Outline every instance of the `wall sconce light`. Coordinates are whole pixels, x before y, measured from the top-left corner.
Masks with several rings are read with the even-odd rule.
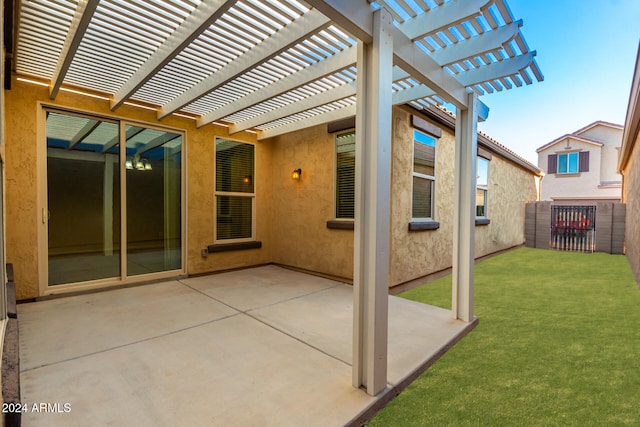
[[[301,168],[296,168],[298,169],[294,169],[291,175],[292,179],[295,180],[300,180],[302,175],[302,171]]]

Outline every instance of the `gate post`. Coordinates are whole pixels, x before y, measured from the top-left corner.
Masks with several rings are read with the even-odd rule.
[[[536,248],[536,206],[538,202],[529,202],[525,204],[525,247]]]
[[[596,245],[595,250],[598,252],[612,253],[612,231],[613,209],[613,204],[609,202],[597,202],[596,207]]]
[[[535,229],[536,233],[535,244],[535,248],[546,249],[550,249],[551,223],[551,201],[542,201],[536,203],[536,224]]]

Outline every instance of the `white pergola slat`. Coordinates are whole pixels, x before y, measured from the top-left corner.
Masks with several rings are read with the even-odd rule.
[[[154,53],[114,95],[111,101],[111,109],[114,110],[120,106],[134,93],[182,51],[231,7],[236,2],[233,0],[215,0],[201,3],[198,7],[184,22]]]
[[[161,119],[228,82],[282,52],[301,41],[307,38],[313,33],[317,32],[330,24],[329,19],[316,11],[312,10],[263,42],[259,44],[251,51],[241,56],[235,61],[190,89],[182,95],[159,110],[158,118]]]
[[[65,85],[105,94],[114,110],[126,102],[156,109],[159,120],[175,113],[195,117],[197,127],[223,122],[232,133],[254,129],[261,140],[356,115],[356,165],[357,169],[354,268],[354,334],[353,385],[364,386],[371,395],[386,388],[386,352],[389,230],[391,106],[405,103],[419,109],[449,101],[456,107],[456,204],[452,296],[453,318],[473,322],[473,229],[477,122],[488,117],[488,109],[477,96],[527,85],[544,78],[521,32],[522,21],[515,20],[505,0],[305,0],[118,0],[22,0],[16,55],[16,72],[48,81],[52,100]],[[147,151],[164,141],[166,135],[139,148]],[[88,124],[75,132],[80,142],[82,135],[95,130]],[[105,153],[117,143],[114,138],[102,148]],[[136,137],[133,128],[126,138]]]

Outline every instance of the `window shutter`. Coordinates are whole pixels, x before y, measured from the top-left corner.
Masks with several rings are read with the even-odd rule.
[[[588,172],[589,170],[589,151],[579,152],[579,172]]]
[[[557,154],[550,154],[548,157],[548,163],[547,174],[553,174],[557,173]]]

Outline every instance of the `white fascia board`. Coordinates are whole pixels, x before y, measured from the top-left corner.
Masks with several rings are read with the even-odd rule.
[[[198,118],[197,123],[197,128],[212,122],[217,121],[225,117],[302,86],[348,67],[356,63],[357,55],[357,48],[353,46],[313,65],[299,71],[283,79],[277,81],[261,89],[212,111]]]
[[[457,81],[464,86],[472,86],[481,83],[495,80],[504,77],[512,75],[521,71],[531,64],[536,53],[536,50],[513,58],[507,59],[461,73],[456,75]]]
[[[307,128],[318,125],[354,116],[356,113],[356,104],[319,114],[310,118],[301,119],[288,124],[267,129],[259,133],[257,139],[260,140],[266,139]]]
[[[158,120],[163,118],[229,82],[235,78],[263,63],[330,25],[332,21],[313,9],[294,21],[270,37],[258,44],[250,50],[188,90],[162,107],[158,113]]]
[[[518,20],[510,24],[492,31],[489,31],[475,37],[457,43],[440,50],[435,51],[431,55],[438,63],[444,66],[450,64],[486,53],[499,48],[513,39],[517,34],[519,29],[522,25],[522,20]]]
[[[111,101],[111,110],[114,111],[167,64],[172,60],[231,7],[235,4],[235,0],[213,0],[201,3],[185,20],[145,62],[135,73],[114,95]]]
[[[75,13],[61,51],[55,70],[51,79],[51,83],[49,88],[50,94],[50,99],[55,99],[81,42],[95,12],[100,0],[80,0],[77,5]]]
[[[491,2],[488,0],[453,0],[440,6],[406,21],[398,26],[412,41],[414,41],[426,35],[452,26],[463,21],[473,18],[482,14],[481,9]]]
[[[262,124],[268,123],[281,118],[292,115],[298,112],[304,111],[337,101],[355,95],[356,91],[355,85],[349,84],[345,84],[325,91],[321,93],[307,97],[299,101],[290,103],[281,107],[234,124],[229,127],[229,133],[232,134],[246,130]]]

